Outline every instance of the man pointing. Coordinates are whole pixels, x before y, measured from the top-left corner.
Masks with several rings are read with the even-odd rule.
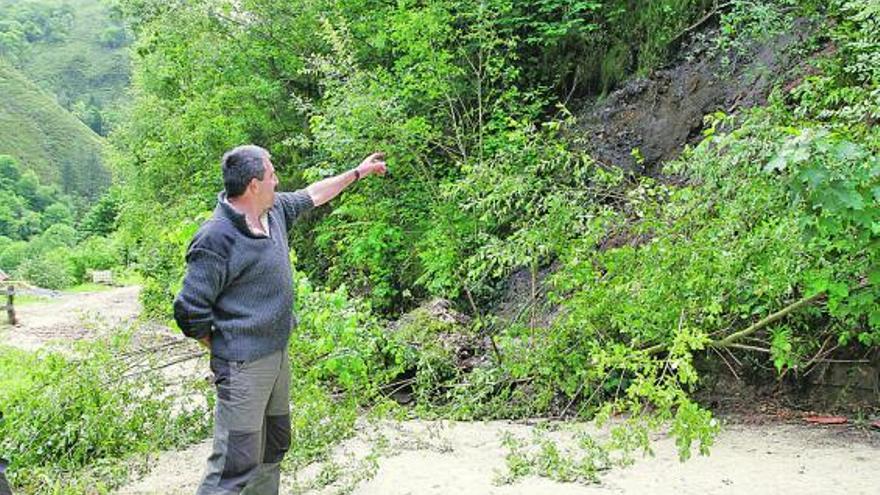
[[[386,168],[383,153],[372,154],[355,168],[293,192],[275,192],[278,180],[268,152],[259,146],[247,145],[234,148],[223,156],[221,164],[225,190],[220,193],[213,217],[202,225],[190,243],[186,256],[187,269],[182,288],[174,302],[174,318],[185,335],[197,339],[211,351],[211,364],[217,391],[213,450],[197,495],[230,494],[277,494],[279,489],[280,463],[290,446],[290,435],[288,338],[296,320],[293,311],[293,285],[287,232],[302,214],[331,200],[352,183],[373,174],[384,175]]]

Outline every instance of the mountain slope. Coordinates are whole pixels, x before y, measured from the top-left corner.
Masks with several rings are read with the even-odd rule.
[[[28,169],[34,170],[45,183],[58,184],[65,192],[89,198],[96,198],[109,184],[109,173],[102,163],[103,140],[89,128],[60,106],[54,100],[7,63],[0,61],[0,149],[0,153],[14,156]]]
[[[60,105],[73,113],[97,133],[104,135],[109,131],[108,120],[114,120],[117,105],[124,96],[130,74],[126,35],[123,26],[112,18],[107,5],[98,0],[67,0],[60,3],[53,0],[39,0],[24,5],[6,0],[0,0],[0,19],[5,15],[11,20],[18,18],[20,23],[24,12],[52,12],[52,8],[65,10],[69,14],[56,16],[66,21],[56,21],[60,25],[58,34],[26,42],[17,56],[7,59],[27,78],[54,96]]]

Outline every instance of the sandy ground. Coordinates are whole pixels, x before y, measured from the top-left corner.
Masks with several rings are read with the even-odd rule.
[[[558,483],[544,478],[528,477],[509,484],[498,484],[499,475],[506,472],[505,457],[509,451],[500,441],[506,432],[526,441],[532,437],[534,426],[507,422],[463,423],[409,421],[400,423],[361,424],[357,435],[337,448],[331,461],[313,465],[297,473],[285,473],[282,493],[389,495],[453,494],[457,495],[594,494],[741,494],[756,495],[781,493],[875,495],[880,493],[880,433],[844,427],[815,427],[791,424],[753,425],[729,425],[725,427],[708,457],[696,456],[684,463],[679,462],[673,440],[662,435],[654,439],[655,457],[640,457],[630,467],[613,469],[603,474],[599,484]],[[206,441],[183,451],[166,453],[154,460],[154,468],[146,477],[120,490],[118,494],[191,494],[195,492],[204,461],[210,450],[210,442]],[[578,429],[590,426],[567,424],[554,435],[571,438]]]
[[[63,344],[76,340],[94,337],[97,331],[131,321],[136,317],[140,309],[138,298],[140,287],[130,286],[89,293],[63,294],[56,298],[41,302],[27,304],[16,306],[16,313],[19,324],[14,327],[7,324],[4,316],[0,329],[0,342],[25,350],[35,350],[55,342]]]

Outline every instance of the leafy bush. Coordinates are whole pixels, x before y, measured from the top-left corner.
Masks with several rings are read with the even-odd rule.
[[[44,228],[48,228],[54,225],[60,224],[71,225],[73,224],[73,212],[70,207],[62,203],[55,203],[48,206],[43,213],[42,219]]]
[[[63,247],[33,256],[29,256],[21,262],[16,271],[18,277],[39,287],[56,290],[64,289],[73,285],[76,279],[68,271],[67,257],[69,252],[66,248]]]
[[[14,158],[0,154],[0,217],[0,234],[12,238],[26,240],[40,233],[45,227],[49,227],[57,223],[70,224],[72,212],[71,200],[52,187],[42,185],[33,171],[22,172],[19,164]]]
[[[296,273],[296,307],[299,324],[294,328],[288,347],[291,364],[291,407],[292,449],[285,461],[299,467],[304,466],[325,455],[336,442],[352,434],[354,430],[354,423],[364,406],[375,404],[381,400],[382,386],[403,371],[402,351],[398,344],[388,339],[380,323],[363,302],[349,297],[344,288],[326,290],[317,288],[301,273]]]
[[[8,243],[2,248],[0,248],[0,268],[9,274],[13,273],[28,256],[29,248],[28,243],[24,241],[13,241]]]
[[[57,224],[50,227],[29,241],[29,251],[34,256],[38,256],[49,252],[58,248],[71,248],[76,244],[77,238],[77,232],[72,226],[65,224]]]
[[[210,414],[201,407],[183,409],[171,406],[176,398],[169,394],[160,376],[155,373],[130,374],[130,363],[120,358],[129,345],[127,336],[118,336],[115,342],[98,341],[80,346],[78,359],[47,352],[31,354],[4,348],[0,350],[0,401],[3,405],[3,420],[0,424],[0,455],[11,460],[8,473],[13,484],[26,494],[67,487],[64,493],[94,493],[95,489],[106,490],[116,479],[107,480],[101,469],[133,455],[181,445],[203,437],[207,432]]]
[[[110,270],[121,265],[120,246],[113,238],[101,237],[89,237],[70,250],[67,260],[71,276],[76,283],[80,283],[86,280],[89,270]]]

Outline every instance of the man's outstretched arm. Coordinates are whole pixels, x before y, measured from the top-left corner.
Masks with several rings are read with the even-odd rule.
[[[379,152],[372,154],[366,158],[355,168],[332,177],[327,178],[312,184],[305,189],[312,200],[315,206],[319,206],[331,200],[341,193],[341,191],[358,179],[374,174],[379,175],[384,175],[387,170],[384,157],[384,153]]]

